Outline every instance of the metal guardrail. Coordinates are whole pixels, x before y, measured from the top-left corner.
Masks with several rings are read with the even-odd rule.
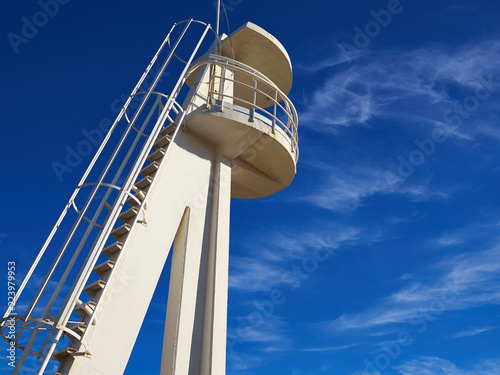
[[[295,107],[291,101],[277,86],[273,81],[260,72],[245,64],[227,57],[213,54],[209,54],[207,58],[194,64],[187,73],[189,75],[203,65],[211,65],[210,69],[209,88],[207,99],[207,107],[217,105],[224,109],[224,100],[232,100],[234,104],[240,105],[250,109],[250,121],[254,121],[256,112],[270,120],[273,135],[276,131],[276,127],[280,128],[290,139],[291,150],[297,162],[299,154],[298,147],[298,116]],[[224,89],[226,82],[233,82],[233,92],[238,90],[238,87],[251,92],[252,101],[244,99],[233,94],[226,93]],[[244,81],[233,78],[228,78],[225,74],[227,69],[233,73],[238,72],[240,77],[246,78],[249,82],[253,82],[253,86]],[[257,100],[258,96],[265,97],[269,101],[269,105],[265,108],[257,104]],[[220,90],[215,90],[217,85]],[[220,66],[220,70],[215,68]],[[222,73],[217,74],[217,70]]]

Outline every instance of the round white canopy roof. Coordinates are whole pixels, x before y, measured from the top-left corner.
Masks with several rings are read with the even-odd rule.
[[[291,89],[293,77],[291,62],[287,52],[281,43],[272,35],[260,27],[250,22],[247,22],[228,37],[224,39],[221,45],[221,55],[228,57],[241,62],[259,71],[273,81],[286,96]]]

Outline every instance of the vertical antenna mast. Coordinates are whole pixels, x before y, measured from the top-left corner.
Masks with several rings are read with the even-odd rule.
[[[219,30],[220,16],[221,0],[217,0],[217,6],[216,23],[216,33],[218,37],[219,35]]]

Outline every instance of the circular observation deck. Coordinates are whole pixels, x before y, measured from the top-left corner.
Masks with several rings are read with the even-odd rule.
[[[208,54],[194,64],[188,73],[187,83],[191,86],[192,95],[185,125],[186,130],[200,138],[216,146],[225,157],[232,161],[232,198],[255,198],[269,196],[287,187],[294,178],[298,156],[297,113],[292,103],[286,95],[290,90],[292,82],[292,70],[290,60],[286,51],[276,38],[261,28],[251,23],[247,23],[223,41],[218,49],[219,54]]]

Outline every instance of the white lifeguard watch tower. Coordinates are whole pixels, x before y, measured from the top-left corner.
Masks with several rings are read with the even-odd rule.
[[[292,84],[292,68],[287,52],[273,36],[255,24],[246,23],[229,36],[221,36],[208,24],[190,19],[174,25],[124,105],[19,288],[17,294],[1,320],[1,335],[19,350],[13,374],[24,374],[28,364],[36,363],[36,375],[45,374],[51,368],[64,375],[113,375],[123,374],[155,289],[171,249],[172,259],[160,375],[225,375],[226,344],[230,198],[266,197],[288,186],[295,175],[298,155],[296,110],[287,96]],[[152,71],[156,73],[148,88],[143,88]],[[199,53],[207,41],[208,53]],[[31,276],[45,274],[43,280]],[[8,338],[13,330],[15,341]]]

